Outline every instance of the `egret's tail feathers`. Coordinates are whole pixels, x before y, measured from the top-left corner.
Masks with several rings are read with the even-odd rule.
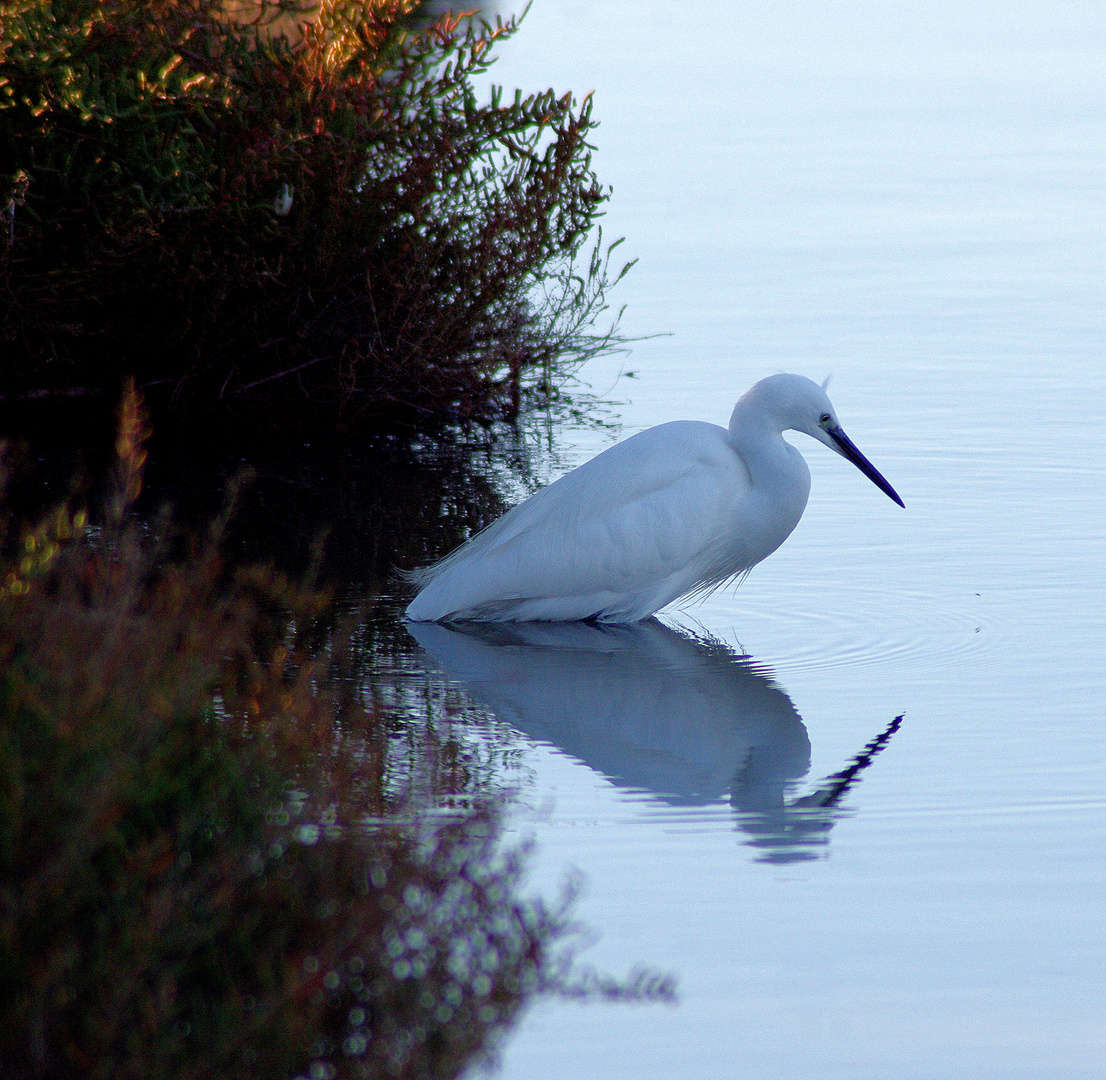
[[[420,590],[436,577],[441,566],[441,562],[411,569],[398,569],[398,575],[402,580]]]

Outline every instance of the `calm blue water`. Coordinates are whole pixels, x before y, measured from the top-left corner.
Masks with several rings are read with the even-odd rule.
[[[615,188],[604,230],[641,261],[619,290],[629,334],[668,333],[583,372],[594,388],[619,398],[623,434],[673,418],[726,422],[734,400],[759,377],[781,369],[834,378],[830,391],[845,428],[906,500],[903,512],[841,460],[803,439],[813,478],[810,507],[794,536],[742,584],[640,631],[475,640],[430,627],[420,635],[428,663],[517,732],[523,752],[514,830],[537,840],[533,888],[550,892],[572,867],[589,882],[578,914],[600,937],[587,959],[616,973],[643,964],[679,975],[678,1006],[538,1005],[505,1049],[505,1080],[614,1079],[1106,1078],[1106,361],[1106,24],[1097,5],[1058,3],[691,3],[536,1],[517,38],[503,49],[494,76],[510,87],[596,90],[598,173]],[[904,721],[847,792],[825,805],[838,774],[901,714]],[[573,432],[560,452],[565,468],[603,448],[605,435]]]

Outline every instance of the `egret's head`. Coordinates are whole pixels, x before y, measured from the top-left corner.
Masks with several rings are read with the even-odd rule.
[[[739,407],[759,413],[780,431],[797,430],[818,440],[853,464],[897,504],[904,505],[897,493],[845,434],[824,388],[806,377],[793,374],[777,374],[761,380],[740,400]]]
[[[803,376],[792,374],[777,374],[760,380],[740,400],[738,407],[750,418],[755,417],[780,431],[797,430],[826,442],[826,422],[837,423],[836,415],[823,387]]]

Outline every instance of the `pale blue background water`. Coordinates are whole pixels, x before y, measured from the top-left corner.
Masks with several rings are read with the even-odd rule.
[[[617,292],[629,334],[670,333],[583,373],[596,389],[619,397],[623,434],[673,418],[726,422],[734,400],[755,380],[778,369],[834,378],[830,392],[846,430],[905,498],[903,512],[845,463],[799,435],[814,477],[809,508],[795,535],[742,585],[667,618],[753,657],[754,669],[709,656],[684,639],[622,644],[629,659],[620,667],[580,642],[549,642],[510,676],[473,652],[439,658],[526,740],[515,831],[537,840],[533,887],[548,891],[574,866],[589,882],[578,913],[600,936],[588,959],[614,972],[648,964],[680,976],[678,1006],[538,1005],[505,1049],[506,1080],[698,1080],[702,1078],[1106,1078],[1106,364],[1103,359],[1106,300],[1106,17],[1095,3],[685,3],[536,1],[518,36],[501,50],[494,77],[509,87],[596,90],[597,170],[615,188],[604,230],[641,261]],[[759,827],[846,764],[899,713],[904,725],[844,800],[844,816],[825,815],[794,843],[752,843]],[[603,448],[602,433],[571,433],[560,452],[565,467]]]

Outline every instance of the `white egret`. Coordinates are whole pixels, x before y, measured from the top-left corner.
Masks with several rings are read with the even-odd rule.
[[[893,488],[845,435],[824,389],[805,377],[782,373],[759,381],[736,403],[728,429],[708,423],[678,420],[645,430],[610,448],[522,502],[440,562],[410,575],[420,590],[405,612],[415,622],[489,621],[494,622],[593,620],[608,623],[639,622],[680,597],[707,592],[743,573],[775,551],[795,528],[807,504],[811,475],[801,453],[781,436],[786,429],[806,433],[846,458],[900,506],[904,505]]]

